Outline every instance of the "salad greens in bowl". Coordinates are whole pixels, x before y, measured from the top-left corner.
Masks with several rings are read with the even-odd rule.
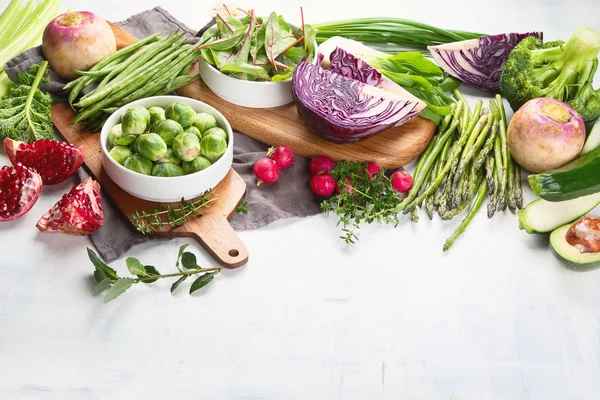
[[[267,17],[256,16],[254,10],[245,11],[238,9],[232,10],[226,8],[217,12],[215,25],[206,30],[197,45],[201,52],[200,67],[200,75],[208,87],[216,94],[227,101],[239,105],[258,108],[274,107],[292,102],[291,79],[297,64],[304,59],[312,61],[316,53],[315,31],[311,26],[302,22],[301,26],[290,25],[283,17],[273,12]]]

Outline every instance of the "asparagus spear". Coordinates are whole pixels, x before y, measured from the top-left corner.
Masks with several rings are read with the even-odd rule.
[[[515,164],[515,184],[516,202],[517,208],[521,209],[523,205],[523,197],[521,183],[521,168],[516,162]]]
[[[495,183],[494,174],[494,168],[495,166],[494,157],[490,155],[486,158],[485,169],[486,175],[486,179],[488,183],[488,188],[490,195],[494,195],[496,187]]]
[[[509,155],[507,174],[507,203],[510,210],[514,212],[516,208],[516,195],[515,188],[514,165],[512,160],[511,160]]]
[[[438,127],[438,132],[433,138],[428,145],[426,149],[421,156],[417,164],[413,173],[414,180],[416,179],[420,172],[425,161],[429,156],[433,150],[437,142],[448,127],[453,118],[456,118],[455,113],[458,107],[458,111],[462,108],[462,104],[460,102],[458,105],[454,104],[451,105],[451,112],[445,116],[439,128]]]
[[[491,133],[487,137],[486,141],[482,149],[477,156],[475,160],[475,169],[479,170],[484,164],[494,145],[495,138],[497,134],[499,125],[498,120],[494,118],[493,123],[491,129]]]
[[[481,206],[484,200],[487,193],[487,180],[482,180],[478,190],[477,195],[467,215],[456,230],[454,232],[451,237],[448,238],[443,247],[443,251],[447,251],[454,243],[457,238],[465,231],[467,227],[474,217]]]
[[[502,162],[503,168],[502,172],[500,186],[501,184],[501,197],[499,197],[498,208],[503,211],[506,210],[508,197],[507,189],[508,177],[508,172],[509,156],[507,146],[506,128],[505,123],[501,118],[499,125],[500,141],[502,158]]]
[[[406,208],[417,196],[421,199],[415,204],[420,204],[423,199],[418,196],[419,191],[424,182],[427,173],[433,165],[439,153],[442,149],[448,139],[449,140],[458,126],[459,122],[458,120],[454,120],[449,129],[440,137],[431,153],[426,159],[422,161],[424,163],[419,175],[414,180],[413,187],[406,198],[399,204],[398,209],[399,212],[406,209]],[[410,209],[405,212],[411,211]]]
[[[453,144],[453,140],[451,139],[446,142],[446,143],[443,149],[442,150],[440,157],[440,162],[439,164],[441,169],[445,165],[450,149]],[[438,187],[435,192],[434,195],[434,204],[435,206],[439,205],[439,203],[441,199],[442,191],[441,187]]]
[[[453,209],[445,213],[442,217],[443,220],[449,220],[455,217],[463,211],[471,202],[475,196],[477,192],[477,190],[480,186],[484,178],[482,173],[481,175],[475,177],[475,181],[473,185],[476,188],[470,193],[468,195],[460,205]]]

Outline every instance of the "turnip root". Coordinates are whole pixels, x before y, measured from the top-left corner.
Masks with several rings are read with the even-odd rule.
[[[584,144],[586,133],[583,119],[575,110],[563,102],[549,98],[537,98],[527,102],[515,113],[509,124],[507,132],[507,142],[508,148],[514,160],[526,170],[532,173],[538,173],[561,167],[577,157],[580,153]]]
[[[73,80],[79,76],[76,71],[86,71],[102,59],[116,52],[116,41],[112,30],[107,22],[100,17],[90,12],[81,11],[79,12],[70,12],[62,14],[49,23],[43,34],[43,52],[52,69],[65,80]]]

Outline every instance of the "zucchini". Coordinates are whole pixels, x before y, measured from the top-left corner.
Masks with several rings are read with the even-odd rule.
[[[600,192],[600,147],[597,148],[586,154],[580,156],[564,166],[558,169],[538,174],[530,175],[528,181],[534,193],[546,200],[551,201],[561,201],[574,199],[583,196],[595,193]]]
[[[559,202],[553,202],[542,199],[535,200],[522,209],[518,211],[519,224],[519,228],[529,233],[548,233],[583,216],[600,204],[600,193],[597,193],[573,199]]]
[[[594,124],[590,132],[587,137],[582,150],[581,155],[587,154],[588,153],[600,146],[600,117]]]

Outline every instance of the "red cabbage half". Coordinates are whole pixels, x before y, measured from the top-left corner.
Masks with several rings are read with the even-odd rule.
[[[499,90],[501,70],[511,51],[523,38],[530,36],[534,36],[542,40],[543,32],[529,32],[527,33],[511,33],[486,36],[474,39],[444,44],[436,46],[428,46],[428,49],[439,66],[452,76],[470,85],[486,90]]]
[[[319,65],[310,64],[303,61],[298,64],[294,72],[292,92],[300,115],[311,129],[325,139],[337,143],[346,143],[364,140],[390,127],[403,124],[418,115],[426,105],[400,87],[395,91],[384,90],[380,87],[385,78],[362,60],[353,57],[341,68],[343,75],[331,69],[324,69]]]

